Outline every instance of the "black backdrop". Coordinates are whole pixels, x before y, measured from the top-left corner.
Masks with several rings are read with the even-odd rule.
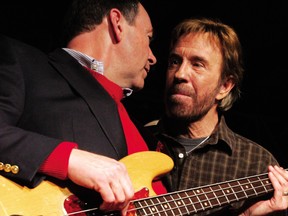
[[[162,97],[165,79],[166,56],[168,51],[168,45],[171,28],[184,18],[202,16],[217,18],[230,25],[235,29],[239,36],[243,47],[246,72],[242,88],[242,97],[226,115],[228,125],[235,131],[257,142],[271,151],[279,161],[282,166],[288,168],[288,146],[288,139],[285,139],[288,132],[287,122],[288,118],[286,104],[288,89],[287,75],[288,71],[287,37],[288,17],[284,5],[284,0],[278,0],[270,1],[266,0],[257,2],[248,0],[236,1],[225,1],[221,0],[215,1],[204,0],[200,1],[186,0],[144,0],[143,3],[151,17],[152,22],[155,29],[155,38],[152,44],[152,49],[158,60],[157,64],[152,69],[147,79],[144,89],[128,98],[125,103],[130,113],[138,118],[142,123],[146,123],[161,116],[163,109]],[[56,46],[58,32],[61,31],[61,24],[62,15],[69,0],[64,0],[56,2],[50,1],[40,1],[36,2],[27,0],[18,2],[2,1],[0,8],[0,32],[35,46],[47,52]]]

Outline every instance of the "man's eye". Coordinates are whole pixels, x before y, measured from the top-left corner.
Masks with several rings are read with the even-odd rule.
[[[179,64],[179,60],[174,58],[170,58],[168,62],[169,67],[170,66],[177,65]]]
[[[193,67],[203,67],[203,64],[199,62],[194,62],[193,65]]]

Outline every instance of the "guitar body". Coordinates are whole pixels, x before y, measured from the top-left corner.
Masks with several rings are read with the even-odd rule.
[[[21,215],[25,216],[40,215],[55,216],[64,215],[65,212],[63,204],[65,199],[72,193],[66,188],[61,188],[49,181],[43,181],[40,185],[35,188],[31,189],[27,187],[19,185],[1,176],[0,177],[0,216]]]
[[[149,191],[149,196],[153,196],[156,195],[152,187],[152,182],[155,178],[167,173],[171,171],[174,165],[173,161],[170,157],[165,154],[159,152],[151,151],[147,151],[145,152],[141,152],[132,154],[119,160],[125,164],[132,182],[134,190],[139,191],[144,188],[147,188]]]
[[[0,215],[3,216],[17,215],[30,216],[38,215],[49,216],[60,216],[77,211],[81,208],[75,204],[79,202],[78,201],[68,188],[59,186],[49,181],[43,181],[40,185],[35,188],[31,189],[27,187],[19,185],[1,176],[0,177]],[[152,180],[159,176],[166,174],[173,168],[173,163],[172,159],[163,153],[151,151],[147,151],[143,152],[140,152],[127,156],[119,161],[123,162],[126,166],[135,191],[143,191],[143,188],[152,196],[156,195],[152,187]]]

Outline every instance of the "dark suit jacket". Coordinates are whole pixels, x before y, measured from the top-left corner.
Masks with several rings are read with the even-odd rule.
[[[127,146],[115,102],[96,80],[71,56],[61,49],[55,50],[49,56],[34,48],[17,41],[1,36],[0,41],[0,153],[0,162],[19,166],[20,171],[17,175],[9,172],[0,171],[1,175],[28,182],[38,181],[36,173],[42,163],[61,141],[72,141],[78,143],[79,148],[114,158],[118,160],[127,155]],[[147,137],[146,141],[151,139]]]

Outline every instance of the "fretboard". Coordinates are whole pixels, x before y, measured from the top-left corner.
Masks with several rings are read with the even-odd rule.
[[[231,203],[267,194],[274,190],[266,172],[265,174],[257,175],[229,181],[204,186],[170,193],[164,195],[156,196],[135,200],[133,202],[137,215],[143,215],[147,216],[152,215],[180,216],[184,215],[188,215],[192,213],[197,213],[217,207],[224,206]]]

